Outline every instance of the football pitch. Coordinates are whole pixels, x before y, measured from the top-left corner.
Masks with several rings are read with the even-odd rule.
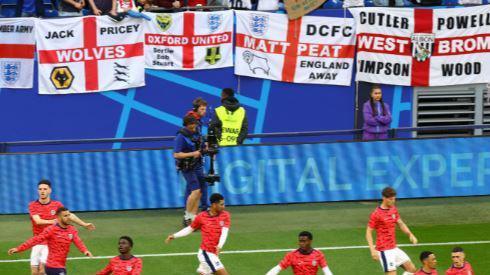
[[[297,249],[297,234],[306,229],[314,234],[313,246],[322,249],[333,273],[337,275],[383,274],[379,263],[372,260],[365,240],[365,230],[369,215],[376,206],[377,202],[339,202],[327,203],[252,206],[226,207],[233,219],[228,240],[220,257],[230,274],[245,275],[264,274],[279,262],[288,250]],[[130,235],[135,243],[133,250],[134,255],[143,255],[143,274],[194,274],[198,263],[195,255],[200,243],[200,231],[185,238],[175,240],[169,245],[164,244],[165,236],[181,229],[182,210],[167,210],[153,210],[94,212],[77,213],[79,217],[96,225],[97,229],[91,233],[79,227],[80,235],[91,252],[98,258],[87,259],[72,245],[70,257],[77,257],[68,261],[68,274],[94,274],[108,263],[108,258],[117,254],[117,242],[120,235]],[[414,263],[419,266],[418,255],[425,250],[433,251],[437,255],[439,275],[450,266],[450,250],[458,244],[465,249],[468,261],[472,264],[476,275],[490,274],[490,196],[476,197],[398,200],[397,206],[402,218],[419,240],[420,245],[412,246],[404,234],[397,230],[397,239]],[[0,274],[29,274],[28,251],[12,256],[7,256],[7,249],[16,246],[32,235],[28,215],[0,215]],[[280,274],[293,274],[290,270]]]

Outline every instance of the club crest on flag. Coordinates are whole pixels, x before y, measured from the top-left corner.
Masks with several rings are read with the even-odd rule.
[[[251,31],[254,35],[261,36],[263,36],[267,30],[269,25],[269,16],[267,15],[258,14],[252,13],[250,16],[249,26]]]
[[[68,66],[62,66],[60,67],[54,67],[50,75],[50,79],[53,85],[57,89],[61,90],[68,89],[71,87],[74,77],[73,73],[71,71]]]
[[[165,32],[166,31],[169,29],[172,24],[172,16],[168,14],[160,14],[156,16],[156,21],[161,30]]]
[[[221,59],[220,48],[218,45],[217,47],[213,47],[207,48],[205,59],[205,61],[211,65],[214,65]]]
[[[20,74],[21,63],[20,62],[12,61],[5,61],[0,63],[1,71],[1,77],[4,83],[11,85],[17,82],[19,78]]]
[[[219,29],[222,24],[223,20],[223,15],[221,14],[216,14],[210,13],[212,14],[208,14],[208,21],[207,19],[208,26],[211,32],[214,32]]]
[[[435,34],[431,33],[415,33],[411,35],[411,41],[412,55],[417,61],[422,62],[431,57],[432,52],[433,50],[435,38]]]

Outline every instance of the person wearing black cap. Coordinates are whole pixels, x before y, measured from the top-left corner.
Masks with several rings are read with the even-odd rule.
[[[203,138],[196,130],[198,126],[198,122],[193,116],[185,116],[183,122],[184,127],[179,130],[176,137],[174,151],[173,155],[176,161],[177,170],[181,172],[186,181],[186,193],[184,198],[187,198],[185,202],[185,212],[183,225],[188,226],[194,219],[198,212],[200,199],[202,194],[201,189],[206,188],[207,184],[204,179],[201,150],[204,145]]]
[[[222,106],[215,109],[215,115],[210,123],[209,127],[213,129],[218,137],[220,147],[221,146],[226,146],[239,145],[243,143],[248,133],[248,121],[245,109],[240,104],[237,98],[235,97],[233,89],[229,88],[223,88],[221,96],[221,100]]]

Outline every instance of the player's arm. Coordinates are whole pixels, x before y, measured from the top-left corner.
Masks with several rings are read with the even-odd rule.
[[[40,234],[29,239],[20,245],[18,247],[9,249],[8,252],[9,255],[13,255],[15,253],[21,252],[26,250],[32,247],[45,241],[52,233],[52,228],[48,228],[45,230]]]
[[[185,237],[189,235],[193,232],[194,232],[194,228],[190,227],[192,226],[188,226],[178,232],[173,234],[170,234],[165,241],[168,245],[173,239]]]
[[[34,222],[38,225],[51,225],[56,223],[56,219],[51,220],[47,220],[40,218],[40,216],[36,214],[37,215],[32,215],[32,218]]]
[[[276,265],[276,266],[272,268],[272,269],[268,271],[266,275],[275,275],[279,274],[282,269],[280,265]]]
[[[80,237],[79,237],[77,232],[75,232],[73,237],[73,241],[75,245],[82,254],[89,257],[93,257],[92,253],[89,251],[83,242]]]
[[[90,230],[94,230],[96,226],[91,223],[87,223],[82,220],[76,215],[73,213],[71,213],[70,216],[70,220],[77,224],[78,225],[84,227],[84,228]]]
[[[409,236],[410,241],[414,244],[417,244],[418,242],[417,238],[415,236],[410,230],[406,224],[405,224],[401,218],[400,217],[397,221],[397,223],[399,227],[402,232]]]
[[[219,253],[223,247],[226,242],[228,236],[229,230],[229,228],[227,227],[223,227],[222,230],[218,245],[217,244],[216,250],[218,255]]]
[[[113,270],[112,269],[112,265],[110,261],[104,269],[97,272],[96,275],[109,275],[111,274]]]
[[[368,225],[366,231],[366,238],[370,251],[373,260],[377,261],[379,260],[379,256],[378,253],[375,248],[373,238],[372,232],[375,230]]]
[[[333,275],[333,274],[329,268],[330,267],[326,266],[322,268],[322,270],[324,274],[325,275]]]

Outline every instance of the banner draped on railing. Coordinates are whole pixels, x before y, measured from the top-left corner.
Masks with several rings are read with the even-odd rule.
[[[351,82],[352,70],[355,51],[354,21],[349,18],[342,18],[307,16],[294,20],[288,20],[287,15],[258,12],[235,11],[237,22],[235,71],[236,75],[242,75],[288,82],[318,84],[329,84],[350,86]]]
[[[36,38],[39,62],[39,94],[57,94],[82,93],[123,89],[145,85],[144,76],[144,56],[143,27],[140,20],[128,18],[121,22],[115,23],[106,16],[89,16],[81,18],[77,17],[64,19],[38,20],[36,26]]]
[[[210,69],[233,66],[232,51],[233,53],[233,10],[226,11],[204,12],[188,12],[157,14],[147,13],[153,20],[145,22],[145,51],[146,67],[154,69],[183,70]]]
[[[35,46],[34,31],[34,19],[28,18],[11,18],[3,19],[0,19],[0,88],[32,88],[33,84],[33,74]]]
[[[490,195],[490,137],[474,137],[470,138],[425,139],[365,142],[227,147],[222,149],[217,158],[217,167],[222,179],[210,192],[222,192],[228,205],[236,205],[380,199],[380,189],[390,185],[397,189],[399,198]],[[28,201],[37,199],[36,184],[42,178],[50,179],[53,184],[53,196],[72,210],[82,211],[184,207],[184,181],[177,173],[171,150],[140,150],[132,151],[0,155],[0,181],[9,188],[0,188],[0,213],[26,213]]]
[[[354,8],[350,10],[356,20],[357,38],[357,69],[356,80],[378,83],[411,86],[442,86],[490,82],[490,26],[490,5],[476,7],[448,9],[374,8]]]

